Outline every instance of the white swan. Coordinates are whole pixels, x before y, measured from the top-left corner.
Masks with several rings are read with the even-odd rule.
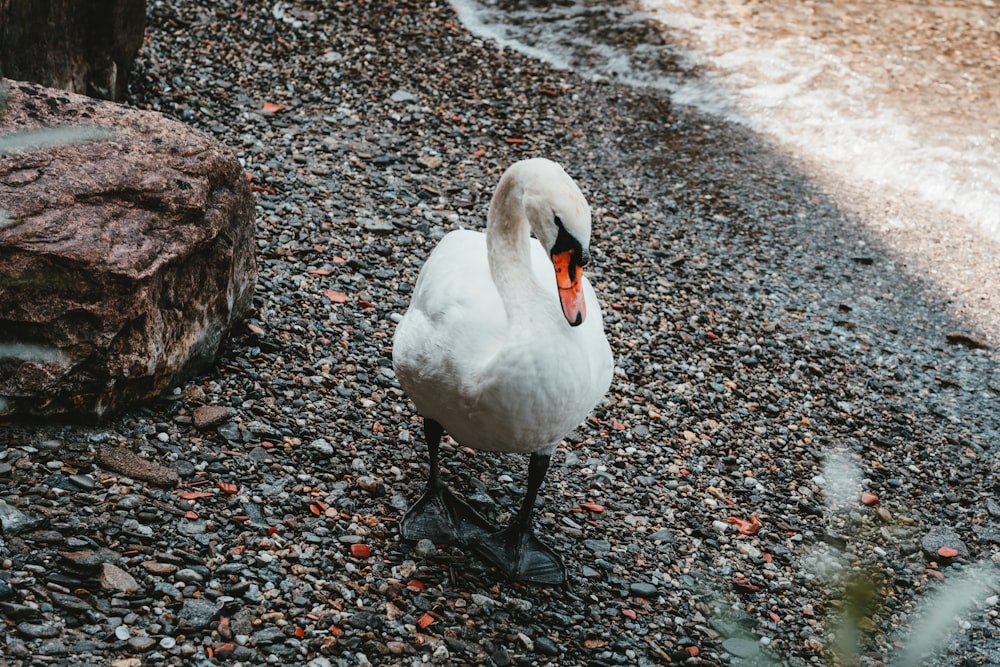
[[[421,269],[408,310],[394,332],[393,366],[400,384],[424,418],[431,467],[427,490],[400,522],[404,539],[458,542],[471,547],[515,580],[555,584],[565,582],[565,570],[559,557],[532,535],[530,514],[552,453],[562,438],[583,421],[609,388],[614,360],[603,330],[601,312],[593,289],[581,272],[589,257],[591,209],[576,184],[557,163],[539,158],[514,163],[502,176],[490,204],[485,234],[468,230],[451,231],[440,242]],[[446,488],[439,477],[438,444],[444,429],[461,445],[479,449],[530,454],[528,488],[519,513],[506,529],[498,530]]]

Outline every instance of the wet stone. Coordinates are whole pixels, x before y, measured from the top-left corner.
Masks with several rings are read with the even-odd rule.
[[[647,536],[649,540],[671,543],[674,541],[675,531],[667,528],[655,531]]]
[[[142,653],[148,651],[157,645],[157,640],[151,637],[145,636],[137,636],[127,640],[126,644],[129,650],[135,653]]]
[[[266,645],[273,644],[279,644],[285,642],[285,636],[281,629],[276,627],[266,627],[253,633],[253,638],[257,643]]]
[[[88,474],[75,474],[69,476],[68,480],[78,487],[85,490],[92,490],[96,488],[97,483],[94,477]]]
[[[638,582],[630,583],[629,590],[629,595],[636,597],[640,597],[649,599],[654,598],[658,595],[658,590],[656,586],[650,583]]]
[[[178,616],[195,629],[201,629],[207,627],[214,619],[219,612],[217,605],[204,599],[185,599]]]
[[[603,554],[610,553],[612,546],[610,542],[606,540],[590,539],[584,540],[584,544],[588,549],[596,554]]]
[[[35,542],[48,545],[59,544],[65,541],[64,535],[60,532],[56,530],[40,530],[42,531],[37,531],[31,535],[31,539]]]
[[[67,646],[58,638],[52,638],[50,639],[45,639],[40,645],[37,650],[37,653],[44,656],[56,656],[68,654]]]
[[[144,502],[141,496],[132,494],[123,496],[117,501],[116,506],[117,509],[125,511],[129,511],[137,509],[143,506]]]
[[[937,559],[939,550],[943,548],[950,548],[955,550],[961,558],[968,557],[969,553],[967,547],[954,529],[949,526],[935,526],[930,528],[921,540],[921,547],[926,555],[933,560]]]
[[[72,595],[52,591],[49,594],[52,601],[56,606],[66,610],[82,613],[94,610],[91,604],[80,598]]]
[[[39,610],[33,607],[12,602],[0,602],[0,612],[5,617],[9,619],[33,619],[39,617]]]
[[[63,566],[67,566],[76,571],[88,573],[96,573],[101,570],[102,566],[110,560],[117,558],[117,554],[109,551],[78,550],[76,551],[61,551],[59,554]]]
[[[534,638],[534,645],[536,650],[543,655],[554,656],[561,654],[558,644],[547,636]]]
[[[6,537],[11,537],[26,531],[34,529],[46,522],[43,516],[31,514],[24,512],[0,499],[0,528]]]
[[[35,639],[42,638],[50,638],[57,637],[60,633],[59,629],[49,624],[28,622],[22,622],[17,625],[17,629],[20,634],[26,637]]]

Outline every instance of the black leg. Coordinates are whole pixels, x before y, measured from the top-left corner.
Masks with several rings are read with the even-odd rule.
[[[551,459],[551,455],[534,453],[530,456],[528,472],[527,490],[520,509],[513,523],[523,530],[531,530],[531,519],[535,502],[537,498],[538,492],[547,472]]]
[[[425,418],[424,431],[428,448],[430,468],[428,480],[424,493],[407,511],[400,522],[400,534],[405,540],[416,541],[427,538],[438,544],[470,544],[496,531],[495,527],[451,491],[442,480],[439,461],[439,445],[444,432],[442,425],[434,419]]]
[[[440,441],[444,431],[440,423],[432,419],[425,418],[424,427],[425,439],[428,447],[430,468],[428,483],[428,489],[440,489],[443,485],[440,474],[439,457],[439,451]]]

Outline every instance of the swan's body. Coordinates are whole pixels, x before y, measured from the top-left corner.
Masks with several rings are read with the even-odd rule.
[[[431,447],[431,487],[442,487],[437,477],[437,445],[432,430],[442,427],[460,444],[479,449],[532,454],[532,469],[539,485],[551,454],[560,440],[583,421],[610,386],[613,364],[596,295],[580,269],[587,262],[590,230],[590,210],[575,183],[558,165],[542,158],[515,163],[503,176],[491,203],[486,234],[462,229],[445,235],[421,269],[409,308],[395,332],[392,361],[399,382],[429,426],[428,442]],[[411,536],[442,535],[426,521],[412,522]],[[473,517],[475,541],[490,527]],[[462,523],[454,514],[472,510],[466,506],[455,510],[448,498],[451,523]],[[450,519],[436,504],[434,521]],[[528,492],[533,503],[537,485]],[[530,514],[530,504],[521,514]]]
[[[458,443],[477,449],[526,453],[552,451],[561,439],[582,422],[607,390],[611,377],[611,352],[603,332],[600,312],[592,286],[583,282],[589,317],[578,327],[569,327],[560,308],[551,261],[537,242],[531,241],[531,278],[537,291],[520,297],[531,310],[508,317],[486,262],[485,234],[460,229],[447,235],[433,252],[421,272],[409,310],[397,329],[394,342],[394,367],[400,383],[422,415],[437,420]]]

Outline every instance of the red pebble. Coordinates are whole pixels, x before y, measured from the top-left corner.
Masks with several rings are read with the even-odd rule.
[[[352,544],[350,548],[350,552],[352,556],[359,558],[366,558],[370,556],[371,552],[370,547],[364,544]]]

